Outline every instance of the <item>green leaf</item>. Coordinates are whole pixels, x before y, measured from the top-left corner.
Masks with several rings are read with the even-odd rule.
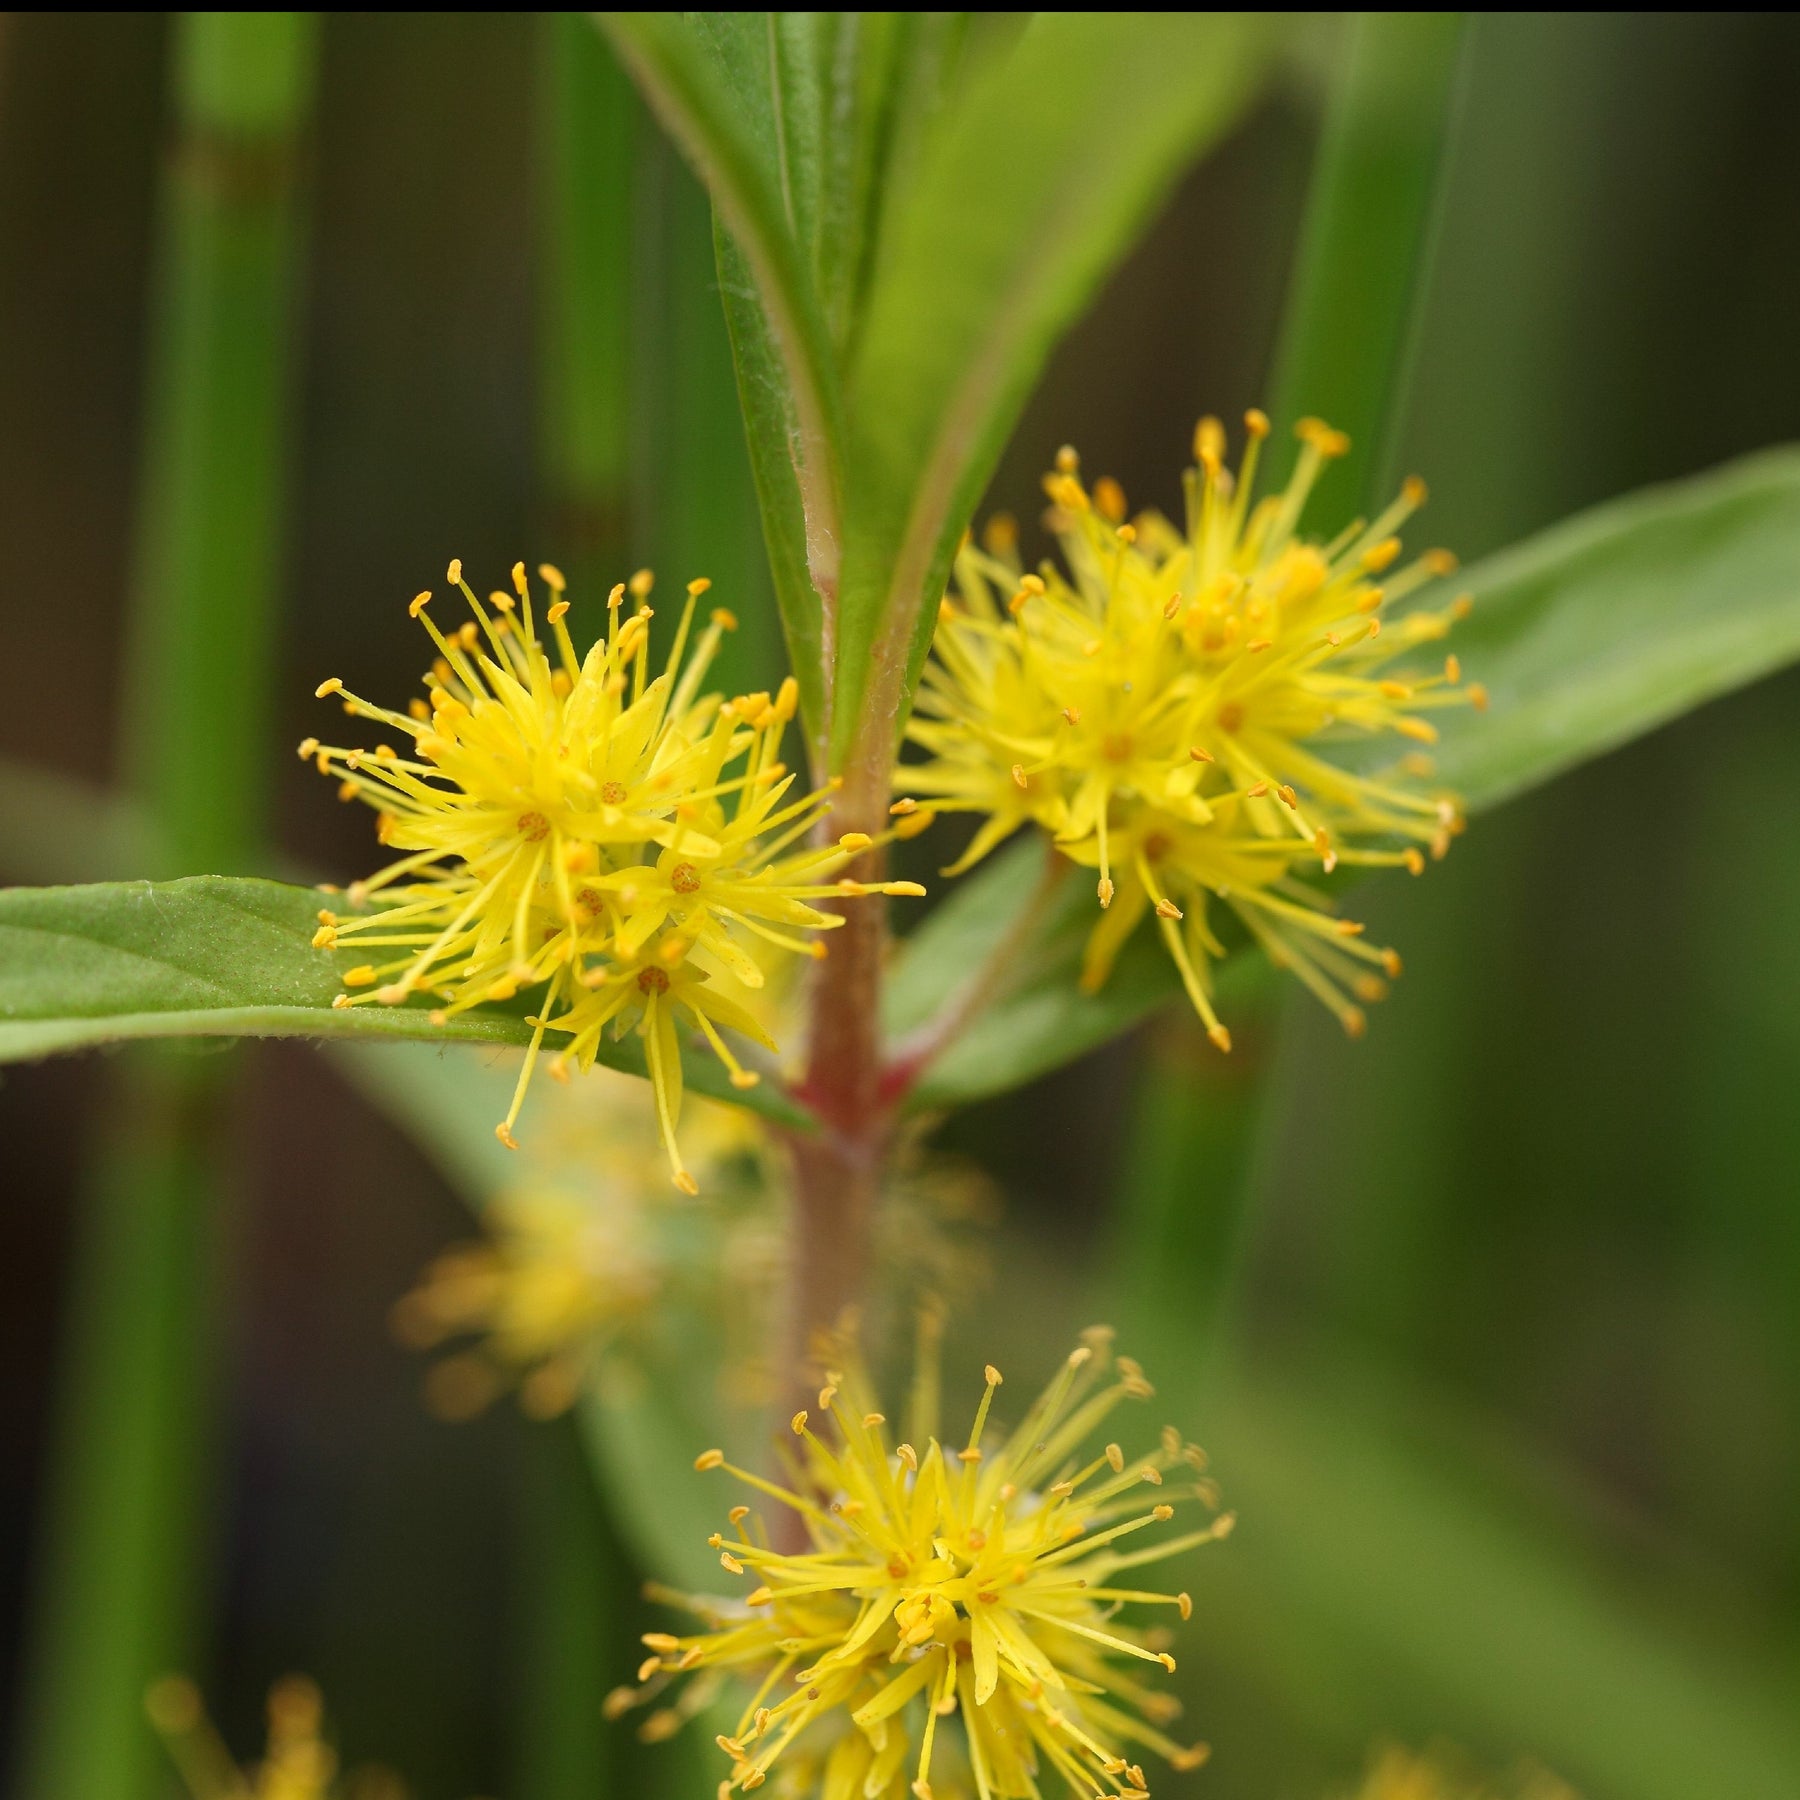
[[[1105,13],[1036,14],[1012,50],[977,70],[923,153],[902,205],[887,221],[847,396],[853,434],[848,469],[833,738],[833,757],[841,762],[859,730],[898,729],[902,707],[924,653],[949,557],[1043,360],[1180,174],[1235,118],[1250,92],[1263,30],[1244,16],[1186,14],[1136,15],[1126,24]]]
[[[1800,656],[1800,449],[1783,447],[1595,507],[1478,564],[1466,576],[1476,607],[1451,640],[1469,674],[1490,690],[1486,714],[1440,714],[1439,774],[1477,813],[1645,733],[1693,708],[1781,668]]]
[[[397,1039],[516,1046],[529,1042],[531,1031],[521,1014],[482,1007],[433,1027],[428,1003],[336,1009],[331,1005],[356,954],[313,949],[317,911],[342,897],[266,881],[205,876],[164,883],[109,883],[83,887],[0,890],[0,1063],[135,1038],[213,1036]],[[713,1058],[696,1054],[684,1058],[685,1077],[695,1090],[755,1108],[790,1125],[804,1126],[807,1116],[769,1084],[743,1092],[733,1089]],[[642,1047],[631,1037],[602,1046],[599,1060],[611,1067],[643,1075]]]

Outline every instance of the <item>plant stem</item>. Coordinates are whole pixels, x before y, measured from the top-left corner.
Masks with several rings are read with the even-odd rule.
[[[260,865],[274,593],[280,556],[295,265],[295,150],[310,91],[315,31],[308,14],[181,14],[173,75],[179,135],[162,185],[159,269],[126,701],[127,784],[141,795],[175,871],[247,872]],[[220,1182],[232,1063],[159,1047],[122,1059],[96,1161],[74,1278],[31,1673],[20,1790],[38,1800],[135,1800],[164,1790],[162,1756],[141,1716],[143,1689],[162,1670],[190,1662],[204,1584],[200,1524],[206,1512]]]
[[[881,984],[887,946],[885,899],[871,895],[835,903],[846,923],[824,940],[828,950],[812,988],[807,1068],[798,1094],[820,1121],[816,1135],[789,1138],[795,1178],[787,1367],[798,1376],[809,1367],[815,1334],[833,1331],[860,1308],[870,1269],[870,1241],[891,1131],[892,1107],[884,1095]],[[826,828],[835,837],[854,831],[876,836],[886,825],[893,746],[886,734],[866,734],[864,754],[850,767]],[[878,849],[859,859],[846,873],[862,881],[880,880],[882,857]]]

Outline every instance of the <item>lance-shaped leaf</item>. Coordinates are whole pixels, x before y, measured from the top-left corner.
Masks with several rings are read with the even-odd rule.
[[[1490,690],[1486,714],[1445,714],[1437,757],[1440,776],[1474,812],[1495,805],[1800,657],[1800,449],[1786,447],[1746,457],[1695,477],[1649,488],[1591,509],[1487,559],[1470,571],[1466,584],[1476,608],[1452,639],[1466,669]]]
[[[524,1045],[532,1036],[522,1012],[479,1007],[434,1027],[429,1003],[333,1007],[353,954],[313,948],[318,911],[342,897],[267,881],[204,876],[164,883],[136,882],[57,888],[0,890],[0,1063],[138,1038],[243,1036],[430,1040],[443,1043]],[[685,1079],[698,1091],[746,1104],[793,1124],[805,1124],[805,1115],[769,1083],[740,1093],[700,1054],[684,1057]],[[643,1054],[635,1035],[601,1046],[600,1059],[610,1067],[643,1075]]]
[[[924,150],[902,206],[887,220],[847,394],[851,424],[833,735],[833,758],[841,763],[859,732],[893,735],[923,652],[951,553],[1044,358],[1184,169],[1233,122],[1250,90],[1262,28],[1236,16],[1038,14],[1010,50],[979,66]]]

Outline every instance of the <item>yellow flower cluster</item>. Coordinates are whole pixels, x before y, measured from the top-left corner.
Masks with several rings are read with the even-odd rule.
[[[1133,1753],[1141,1745],[1183,1769],[1205,1760],[1206,1746],[1183,1747],[1166,1734],[1180,1706],[1132,1673],[1134,1665],[1174,1669],[1162,1631],[1125,1622],[1120,1609],[1138,1604],[1192,1613],[1190,1597],[1136,1589],[1127,1572],[1228,1533],[1232,1515],[1148,1544],[1138,1534],[1173,1517],[1176,1502],[1195,1499],[1215,1515],[1219,1500],[1200,1451],[1169,1427],[1154,1453],[1128,1458],[1115,1442],[1092,1454],[1091,1441],[1116,1404],[1152,1394],[1136,1363],[1111,1354],[1110,1331],[1093,1330],[1004,1440],[989,1423],[1001,1376],[993,1367],[965,1443],[947,1447],[936,1438],[936,1345],[922,1348],[908,1441],[894,1444],[853,1361],[819,1393],[819,1426],[803,1411],[791,1420],[798,1443],[783,1486],[705,1452],[697,1468],[722,1468],[789,1511],[772,1539],[746,1505],[731,1509],[734,1536],[712,1538],[724,1571],[754,1585],[736,1602],[666,1597],[697,1615],[708,1628],[693,1635],[649,1633],[638,1685],[610,1697],[613,1714],[658,1697],[683,1674],[695,1679],[646,1721],[646,1735],[665,1737],[709,1700],[723,1672],[745,1676],[753,1689],[733,1730],[717,1740],[732,1764],[720,1795],[756,1789],[791,1765],[822,1799],[934,1800],[934,1770],[943,1769],[946,1793],[1035,1798],[1039,1771],[1055,1770],[1078,1795],[1145,1796],[1149,1781]]]
[[[333,1800],[339,1793],[337,1755],[322,1737],[323,1702],[315,1684],[301,1676],[286,1676],[271,1689],[268,1700],[268,1740],[263,1762],[241,1771],[208,1719],[197,1688],[183,1676],[166,1676],[152,1685],[144,1701],[150,1721],[164,1740],[193,1800]],[[352,1784],[358,1800],[404,1800],[405,1790],[397,1778],[382,1770],[358,1770]]]
[[[702,1099],[691,1108],[685,1150],[707,1200],[690,1203],[652,1186],[657,1127],[652,1097],[636,1082],[609,1084],[585,1103],[586,1117],[558,1143],[553,1111],[550,1155],[530,1145],[519,1183],[500,1192],[483,1212],[483,1238],[442,1252],[393,1311],[394,1332],[409,1347],[426,1350],[468,1340],[432,1366],[425,1390],[432,1411],[448,1420],[472,1417],[513,1386],[527,1415],[541,1420],[567,1411],[616,1350],[641,1344],[680,1289],[701,1302],[718,1301],[728,1278],[733,1303],[717,1313],[746,1340],[733,1345],[725,1366],[740,1376],[754,1363],[766,1297],[782,1265],[779,1220],[766,1198],[761,1133],[748,1113]]]
[[[440,1418],[469,1419],[512,1388],[528,1417],[561,1414],[595,1381],[654,1368],[665,1349],[692,1363],[694,1329],[717,1331],[720,1401],[736,1406],[763,1404],[774,1386],[766,1345],[777,1336],[778,1286],[789,1257],[784,1233],[787,1169],[754,1114],[700,1098],[692,1101],[683,1127],[685,1153],[704,1194],[689,1200],[655,1181],[657,1126],[653,1097],[642,1082],[580,1083],[553,1091],[519,1163],[518,1177],[482,1210],[482,1238],[444,1250],[393,1309],[394,1332],[411,1349],[445,1350],[426,1377],[426,1402]],[[899,1304],[924,1292],[951,1302],[981,1286],[986,1266],[974,1230],[991,1222],[997,1205],[990,1185],[973,1169],[903,1143],[892,1166],[878,1215],[876,1261],[886,1298]]]
[[[1357,1789],[1355,1800],[1580,1800],[1575,1791],[1555,1775],[1535,1764],[1524,1764],[1508,1778],[1495,1783],[1467,1770],[1460,1759],[1443,1750],[1419,1754],[1398,1746],[1387,1746],[1376,1753],[1361,1786]]]
[[[532,1041],[511,1107],[496,1133],[508,1145],[546,1031],[565,1039],[557,1065],[591,1066],[604,1034],[640,1033],[676,1185],[695,1191],[675,1141],[682,1098],[681,1027],[696,1026],[742,1088],[757,1082],[726,1044],[721,1028],[774,1048],[745,1002],[763,984],[769,951],[824,955],[820,933],[843,922],[815,902],[876,891],[839,873],[873,841],[861,833],[800,849],[831,805],[830,789],[793,798],[794,776],[778,758],[797,701],[796,685],[728,700],[700,690],[731,614],[718,609],[695,638],[694,609],[709,583],[692,582],[663,673],[649,677],[650,575],[612,589],[607,632],[579,657],[569,634],[563,576],[545,564],[547,641],[537,633],[524,565],[512,569],[513,590],[478,599],[455,562],[448,573],[474,616],[446,633],[431,619],[429,591],[411,603],[440,653],[425,681],[427,696],[399,714],[351,695],[333,678],[317,690],[411,741],[409,755],[384,742],[369,750],[303,742],[300,753],[377,811],[380,840],[403,855],[348,893],[356,917],[322,912],[316,945],[378,949],[384,954],[347,972],[336,1005],[400,1004],[423,992],[440,999],[434,1021],[539,988]],[[918,894],[916,883],[884,883],[879,892]]]
[[[1354,1036],[1400,964],[1300,876],[1344,864],[1424,866],[1424,851],[1440,857],[1463,822],[1454,797],[1428,787],[1436,708],[1486,703],[1452,657],[1423,659],[1469,605],[1464,597],[1442,612],[1395,606],[1456,565],[1447,552],[1431,551],[1390,575],[1402,552],[1397,530],[1424,497],[1415,480],[1383,514],[1320,543],[1301,534],[1302,512],[1321,469],[1348,441],[1316,420],[1303,422],[1295,472],[1283,490],[1255,499],[1256,463],[1268,420],[1253,411],[1241,469],[1226,468],[1224,429],[1209,418],[1196,431],[1197,468],[1187,472],[1185,528],[1149,512],[1128,523],[1125,496],[1110,479],[1085,488],[1070,450],[1045,482],[1065,565],[1023,574],[1009,521],[961,550],[909,735],[931,758],[897,772],[909,793],[896,810],[971,811],[983,821],[952,874],[971,866],[1021,825],[1036,823],[1068,859],[1095,870],[1102,915],[1087,944],[1082,983],[1097,989],[1140,920],[1151,913],[1211,1038],[1230,1048],[1210,997],[1209,963],[1224,950],[1209,918],[1209,900],[1223,901],[1277,964],[1291,967]]]

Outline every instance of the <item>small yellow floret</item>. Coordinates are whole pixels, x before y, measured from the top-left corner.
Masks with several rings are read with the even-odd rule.
[[[769,1547],[782,1538],[734,1507],[735,1538],[712,1537],[723,1567],[757,1583],[735,1603],[658,1594],[698,1616],[707,1630],[657,1640],[632,1703],[656,1700],[681,1673],[743,1675],[753,1690],[733,1728],[715,1739],[731,1763],[719,1793],[751,1792],[775,1773],[795,1793],[826,1791],[903,1800],[901,1792],[1036,1796],[1040,1771],[1052,1770],[1081,1795],[1148,1791],[1148,1780],[1124,1749],[1143,1745],[1182,1769],[1204,1760],[1205,1745],[1181,1745],[1163,1730],[1179,1707],[1129,1670],[1133,1662],[1174,1670],[1160,1630],[1128,1621],[1122,1608],[1164,1605],[1187,1617],[1192,1600],[1114,1581],[1119,1573],[1223,1535],[1223,1517],[1161,1542],[1136,1536],[1173,1514],[1167,1502],[1143,1509],[1130,1491],[1205,1460],[1171,1428],[1148,1457],[1092,1456],[1084,1442],[1111,1408],[1147,1388],[1134,1364],[1109,1356],[1108,1334],[1096,1331],[1007,1434],[989,1416],[1002,1377],[992,1365],[966,1441],[951,1448],[928,1409],[907,1422],[913,1440],[891,1447],[857,1360],[847,1353],[819,1396],[823,1419],[798,1412],[791,1423],[800,1440],[787,1488],[730,1465],[718,1449],[702,1454],[696,1468],[724,1468],[793,1511],[810,1541],[801,1553]],[[1216,1507],[1208,1480],[1164,1491]],[[938,1386],[933,1367],[917,1381],[915,1405],[930,1409]]]
[[[333,1004],[398,1004],[427,991],[443,999],[435,1020],[535,990],[531,1041],[512,1106],[495,1134],[507,1146],[547,1033],[565,1037],[564,1054],[586,1070],[606,1039],[634,1030],[643,1040],[673,1182],[686,1192],[694,1186],[675,1141],[683,1094],[682,1057],[696,1037],[723,1061],[734,1087],[755,1085],[721,1032],[775,1049],[751,1004],[779,957],[821,953],[814,934],[842,926],[843,916],[814,903],[837,896],[848,859],[882,841],[863,833],[809,846],[808,838],[831,804],[832,788],[805,794],[779,759],[780,737],[798,709],[798,684],[728,702],[701,689],[731,615],[721,608],[696,630],[695,605],[711,583],[692,581],[664,671],[648,669],[650,571],[612,590],[609,635],[580,656],[567,633],[563,576],[550,564],[538,571],[554,597],[540,638],[524,563],[483,604],[455,560],[447,572],[474,616],[453,632],[440,631],[421,593],[411,607],[440,653],[426,682],[429,703],[392,713],[325,681],[317,695],[343,694],[345,710],[410,737],[410,752],[303,744],[303,752],[377,813],[378,837],[398,858],[357,888],[356,908],[319,947],[381,947],[385,954],[344,974],[344,986],[375,991]],[[628,618],[616,611],[627,590],[641,604]]]
[[[1384,952],[1340,931],[1332,906],[1303,879],[1345,865],[1423,867],[1421,846],[1440,856],[1455,830],[1441,815],[1448,798],[1400,754],[1350,759],[1345,746],[1435,742],[1438,709],[1486,705],[1485,689],[1463,682],[1460,661],[1415,661],[1467,609],[1392,608],[1456,566],[1450,553],[1433,549],[1401,568],[1398,528],[1425,497],[1415,479],[1381,515],[1320,544],[1301,534],[1301,515],[1324,463],[1348,450],[1346,437],[1316,418],[1301,421],[1296,469],[1284,490],[1257,498],[1254,475],[1268,420],[1253,412],[1242,466],[1228,469],[1224,426],[1210,417],[1197,427],[1182,529],[1151,512],[1121,531],[1122,494],[1102,480],[1089,501],[1071,451],[1046,478],[1066,569],[1023,575],[1012,542],[962,547],[909,734],[931,760],[905,766],[903,780],[934,811],[972,811],[980,821],[966,852],[946,873],[962,873],[1024,824],[1036,824],[1066,858],[1093,871],[1100,910],[1080,973],[1084,989],[1100,988],[1139,922],[1152,918],[1212,1041],[1230,1041],[1212,1006],[1210,965],[1223,953],[1214,908],[1229,908],[1278,965],[1291,968],[1354,1035],[1365,1022],[1355,999]]]
[[[241,1772],[207,1716],[197,1688],[185,1678],[171,1675],[154,1682],[145,1695],[145,1714],[166,1745],[192,1800],[328,1800],[337,1793],[338,1758],[323,1736],[323,1706],[317,1685],[302,1676],[289,1675],[272,1686],[267,1701],[268,1733],[264,1760]]]

